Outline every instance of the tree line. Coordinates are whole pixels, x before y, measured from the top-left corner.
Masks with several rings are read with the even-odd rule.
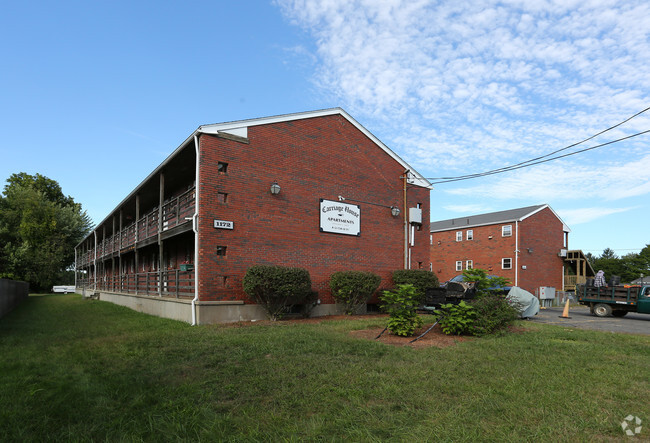
[[[622,282],[627,283],[642,277],[650,276],[650,244],[646,244],[644,248],[638,253],[625,254],[619,258],[612,249],[606,248],[600,256],[595,256],[590,253],[586,253],[586,257],[595,271],[604,270],[607,281],[613,276],[619,276]]]
[[[64,195],[60,186],[56,181],[37,173],[33,175],[22,172],[10,176],[7,180],[0,198],[0,278],[5,278],[30,282],[30,292],[48,292],[54,284],[74,284],[74,247],[92,230],[92,221],[80,203],[76,203],[72,197]]]

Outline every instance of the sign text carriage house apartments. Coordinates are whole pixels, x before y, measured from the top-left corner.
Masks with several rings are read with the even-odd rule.
[[[421,228],[422,221],[429,221],[429,182],[341,108],[200,126],[77,246],[77,287],[99,294],[100,298],[153,314],[199,324],[264,318],[264,311],[242,291],[242,279],[249,266],[261,264],[302,267],[307,269],[321,301],[313,315],[325,315],[337,311],[329,290],[330,274],[344,270],[372,271],[382,276],[382,287],[390,287],[392,270],[429,267],[428,231]]]

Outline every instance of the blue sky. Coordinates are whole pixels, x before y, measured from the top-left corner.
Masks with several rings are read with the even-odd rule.
[[[70,2],[13,2],[5,4],[0,19],[0,44],[3,62],[0,71],[0,181],[15,172],[41,173],[55,180],[99,222],[199,125],[340,106],[426,177],[456,176],[503,167],[543,155],[591,136],[650,106],[650,5],[645,1],[533,1],[305,0],[184,2]],[[620,255],[637,251],[650,242],[650,133],[632,139],[529,168],[478,179],[435,185],[431,195],[433,221],[544,203],[548,203],[572,229],[568,246],[598,254],[608,246]],[[650,110],[621,126],[565,153],[650,129]]]

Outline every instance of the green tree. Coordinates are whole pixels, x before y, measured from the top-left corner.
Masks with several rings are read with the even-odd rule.
[[[643,277],[650,275],[650,244],[646,244],[644,248],[640,251],[638,255],[639,270]]]
[[[484,296],[497,294],[503,291],[503,287],[509,286],[509,281],[507,278],[496,276],[489,276],[486,270],[478,268],[463,270],[463,278],[465,282],[475,282],[476,292],[477,296]]]
[[[646,245],[646,247],[642,249],[640,253],[632,253],[619,257],[615,253],[612,249],[606,248],[600,256],[596,257],[592,256],[588,257],[595,271],[603,270],[608,281],[612,276],[619,276],[622,283],[630,282],[635,279],[650,274],[650,245]]]
[[[70,197],[63,194],[57,182],[39,174],[32,176],[25,173],[14,174],[9,178],[0,198],[0,276],[30,282],[31,290],[38,291],[48,289],[54,284],[63,280],[67,269],[74,264],[74,247],[90,230],[92,226],[91,220],[81,206]]]

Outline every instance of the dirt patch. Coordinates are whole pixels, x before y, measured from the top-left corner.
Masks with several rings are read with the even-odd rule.
[[[414,348],[425,348],[433,346],[440,348],[451,346],[464,341],[472,340],[472,337],[458,336],[451,336],[443,333],[439,325],[437,325],[423,337],[412,343],[411,341],[429,329],[433,323],[424,324],[412,337],[403,337],[391,334],[389,331],[385,331],[378,339],[377,336],[383,331],[384,327],[376,327],[368,329],[351,331],[350,335],[356,338],[380,342],[386,344],[396,346],[406,346]],[[367,314],[363,315],[337,315],[308,318],[293,317],[273,322],[274,321],[265,320],[250,322],[237,322],[220,326],[243,327],[255,325],[288,325],[297,323],[310,324],[317,324],[330,321],[343,320],[355,320],[360,319],[364,320],[373,319],[388,319],[388,315],[384,314]]]
[[[459,336],[451,336],[443,333],[439,325],[437,325],[425,335],[412,343],[411,342],[427,330],[432,324],[428,324],[419,330],[411,337],[403,337],[391,334],[389,331],[385,331],[378,339],[376,337],[382,332],[383,328],[375,328],[363,330],[358,330],[350,332],[352,336],[369,340],[375,340],[389,345],[400,346],[406,346],[414,348],[425,348],[434,346],[440,348],[451,346],[464,341],[473,340],[469,337]]]

